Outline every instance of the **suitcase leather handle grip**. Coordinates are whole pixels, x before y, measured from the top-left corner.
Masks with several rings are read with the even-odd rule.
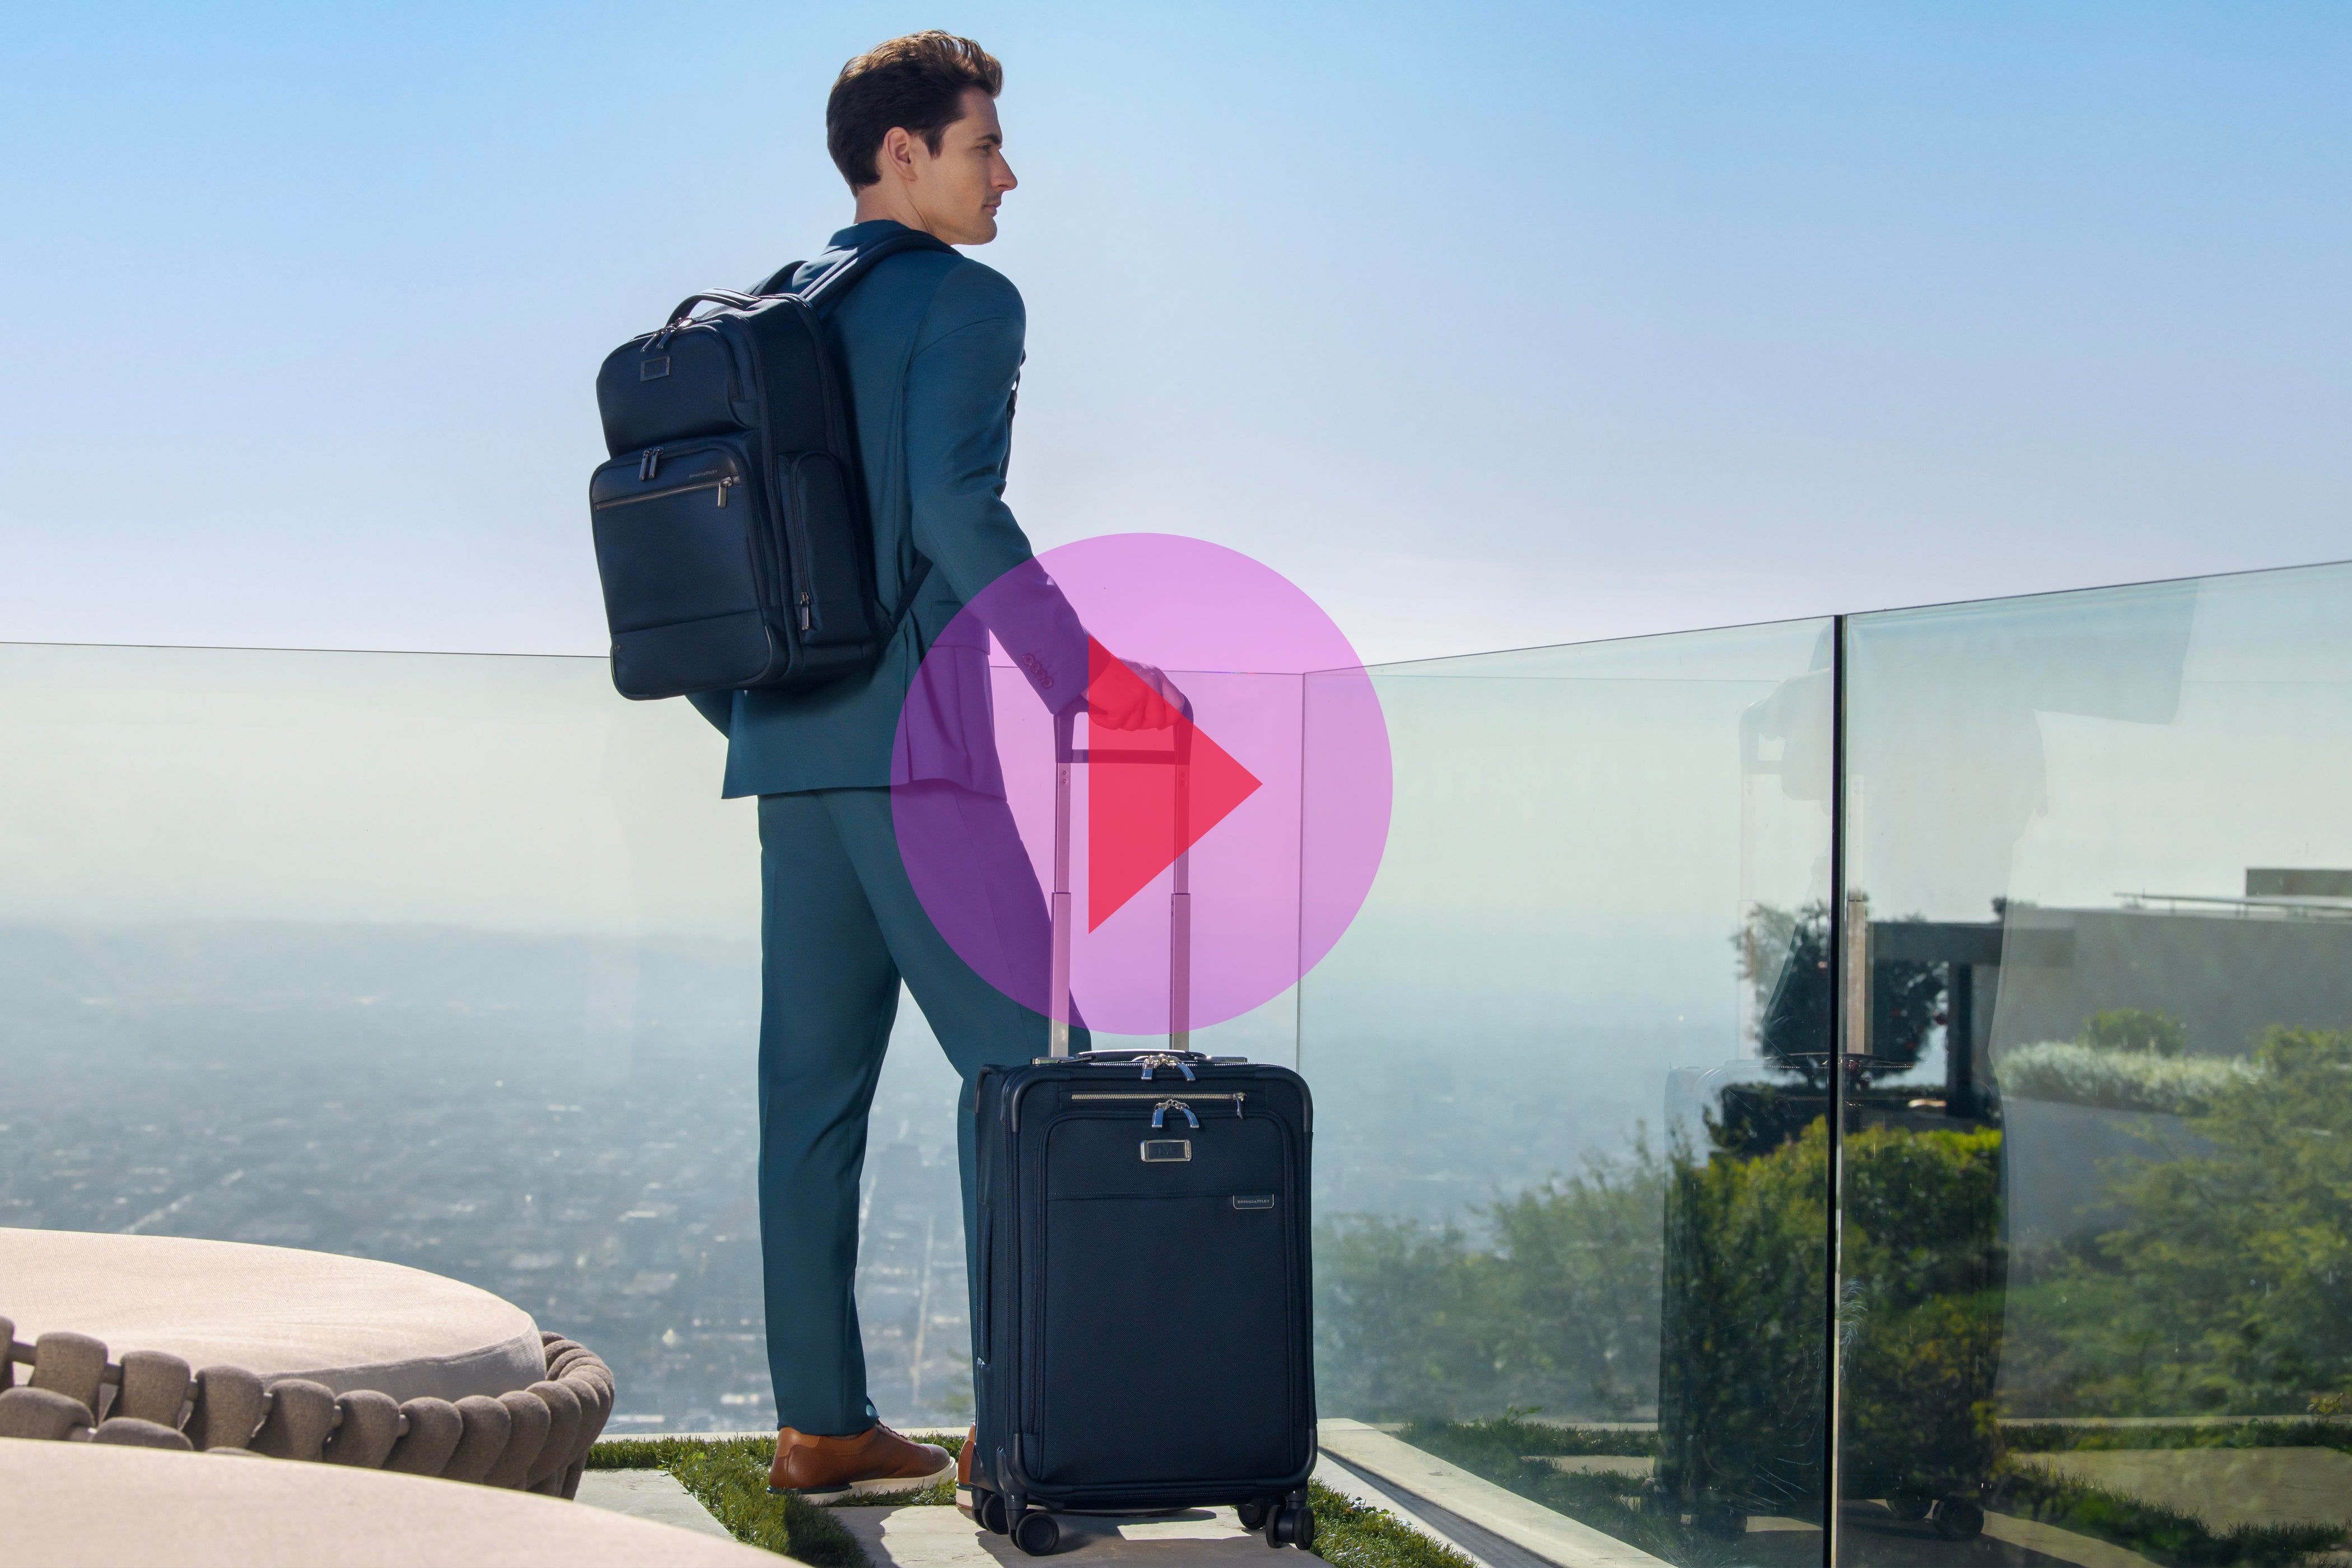
[[[1089,1050],[1075,1053],[1067,1059],[1077,1061],[1132,1062],[1146,1058],[1183,1058],[1205,1064],[1213,1059],[1207,1053],[1162,1047]]]

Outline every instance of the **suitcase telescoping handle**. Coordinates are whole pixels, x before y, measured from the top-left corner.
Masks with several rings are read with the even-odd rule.
[[[1068,1058],[1071,1013],[1070,950],[1072,921],[1069,878],[1071,773],[1072,765],[1148,764],[1173,766],[1173,843],[1180,847],[1174,860],[1171,914],[1169,1049],[1190,1055],[1191,924],[1187,838],[1189,803],[1190,724],[1175,726],[1171,749],[1157,751],[1075,747],[1075,725],[1079,703],[1055,716],[1055,754],[1054,851],[1055,881],[1051,902],[1052,943],[1050,1000],[1049,1056]],[[1191,700],[1169,684],[1159,690],[1190,721]]]

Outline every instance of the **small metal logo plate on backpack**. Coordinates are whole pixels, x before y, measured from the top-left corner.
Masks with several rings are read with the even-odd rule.
[[[1140,1142],[1140,1159],[1146,1163],[1188,1162],[1192,1159],[1192,1141],[1184,1139],[1146,1140]]]
[[[642,359],[640,369],[640,381],[647,381],[668,376],[671,372],[670,357],[665,355]]]

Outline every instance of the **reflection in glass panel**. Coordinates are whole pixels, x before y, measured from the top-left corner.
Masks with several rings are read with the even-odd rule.
[[[1299,1059],[1317,1096],[1318,1402],[1325,1417],[1406,1426],[1387,1439],[1431,1452],[1678,1564],[1747,1560],[1819,1562],[1826,1397],[1825,979],[1831,696],[1826,623],[1809,622],[1385,668],[1373,672],[1395,753],[1395,803],[1385,862],[1357,922],[1300,989]],[[1412,1477],[1381,1472],[1383,1442],[1340,1435],[1332,1451],[1391,1491],[1412,1491]],[[1309,881],[1317,873],[1316,780],[1308,780],[1306,855]]]
[[[1867,1063],[1853,1094],[1845,1159],[1842,1554],[1852,1561],[1936,1560],[1989,1546],[2068,1562],[2277,1563],[2344,1546],[2352,1506],[2352,827],[2341,785],[2352,755],[2352,572],[2326,568],[1856,617],[1851,626],[1849,914],[1867,941]]]

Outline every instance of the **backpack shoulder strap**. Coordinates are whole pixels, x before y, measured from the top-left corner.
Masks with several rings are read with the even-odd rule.
[[[806,263],[797,260],[786,264],[745,291],[755,296],[769,296],[790,292],[792,277]]]
[[[952,253],[950,247],[926,232],[903,228],[861,248],[794,292],[811,306],[837,302],[878,262],[891,256],[910,251],[937,251]]]

